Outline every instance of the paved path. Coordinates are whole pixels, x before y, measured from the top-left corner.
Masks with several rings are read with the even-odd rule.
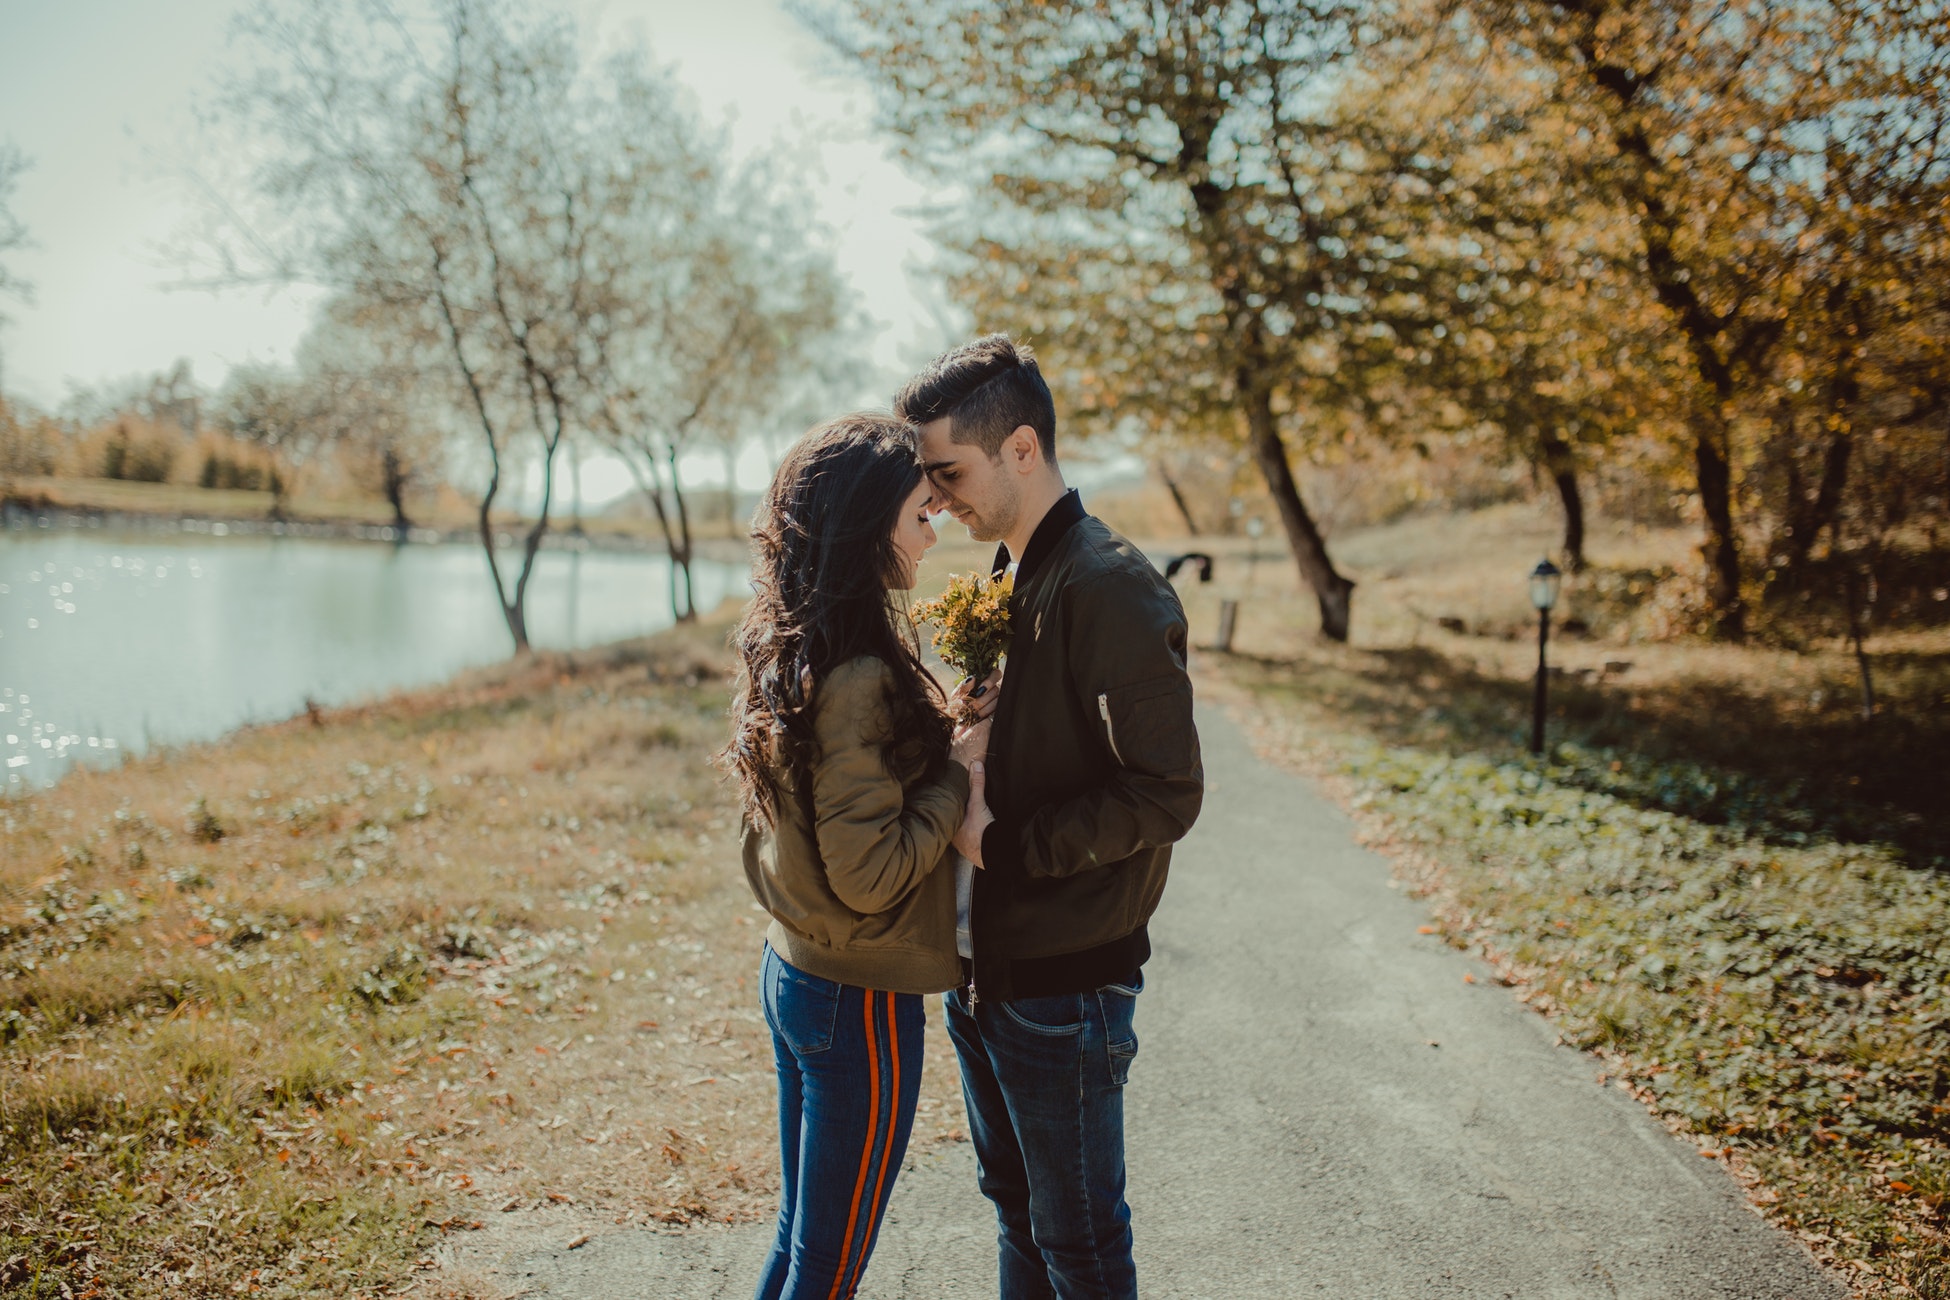
[[[1389,887],[1386,863],[1352,843],[1348,821],[1305,782],[1259,761],[1224,716],[1209,708],[1200,715],[1210,789],[1201,822],[1176,859],[1137,1016],[1141,1043],[1128,1094],[1132,1202],[1142,1289],[1148,1296],[1243,1300],[1270,1297],[1448,1297],[1841,1300],[1847,1292],[1746,1206],[1723,1171],[1659,1128],[1629,1096],[1597,1084],[1593,1059],[1553,1044],[1551,1028],[1465,957],[1417,931],[1426,914]],[[597,1300],[695,1300],[748,1297],[771,1226],[672,1231],[616,1230],[572,1253],[555,1249],[500,1263],[509,1291]],[[875,1300],[994,1297],[993,1216],[975,1189],[972,1152],[963,1144],[919,1157],[903,1176],[862,1294]]]

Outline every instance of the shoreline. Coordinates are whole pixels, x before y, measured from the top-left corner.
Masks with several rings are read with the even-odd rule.
[[[14,486],[0,494],[0,537],[87,531],[207,537],[266,537],[380,543],[390,545],[480,545],[476,524],[413,523],[403,530],[393,524],[317,513],[298,505],[283,519],[272,519],[266,509],[155,510],[60,499],[44,491]],[[599,528],[566,524],[552,517],[541,550],[664,555],[669,550],[660,536],[616,527],[613,520]],[[742,539],[719,536],[693,536],[693,558],[725,562],[745,557],[746,545]],[[497,548],[515,549],[533,520],[511,517],[496,520]]]

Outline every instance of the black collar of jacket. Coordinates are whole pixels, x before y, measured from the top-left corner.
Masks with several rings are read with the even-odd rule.
[[[1017,590],[1021,589],[1070,528],[1087,517],[1078,489],[1072,488],[1054,503],[1037,526],[1018,561],[1014,583]],[[992,575],[1000,575],[1011,560],[1007,547],[1004,543],[998,547],[992,568]]]

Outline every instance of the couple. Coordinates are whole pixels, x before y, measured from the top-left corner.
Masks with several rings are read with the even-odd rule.
[[[735,635],[742,663],[727,759],[744,799],[744,869],[770,916],[760,988],[778,1065],[783,1182],[778,1234],[757,1290],[758,1300],[838,1300],[859,1287],[912,1130],[922,1066],[923,995],[942,993],[984,1192],[998,1212],[1000,1292],[1004,1300],[1136,1296],[1125,1188],[1122,1089],[1138,1044],[1132,1017],[1172,845],[1188,831],[1202,803],[1202,771],[1186,665],[1186,622],[1175,593],[1135,547],[1085,512],[1055,461],[1053,400],[1029,350],[997,334],[945,354],[900,394],[894,415],[858,414],[815,428],[786,457],[753,524],[755,603]],[[1016,566],[1006,682],[962,683],[945,699],[893,594],[910,590],[944,508]]]

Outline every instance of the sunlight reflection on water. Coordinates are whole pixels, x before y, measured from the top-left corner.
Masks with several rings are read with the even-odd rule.
[[[291,716],[311,700],[338,704],[444,679],[460,669],[504,658],[511,644],[479,550],[465,545],[388,545],[267,537],[214,540],[90,533],[0,533],[0,756],[8,788],[46,784],[75,762],[112,762],[122,750],[212,738],[242,724]],[[529,628],[537,647],[583,648],[669,626],[668,561],[658,554],[550,551],[539,556],[529,595]],[[704,610],[745,589],[744,566],[703,560],[695,566],[698,603]]]

